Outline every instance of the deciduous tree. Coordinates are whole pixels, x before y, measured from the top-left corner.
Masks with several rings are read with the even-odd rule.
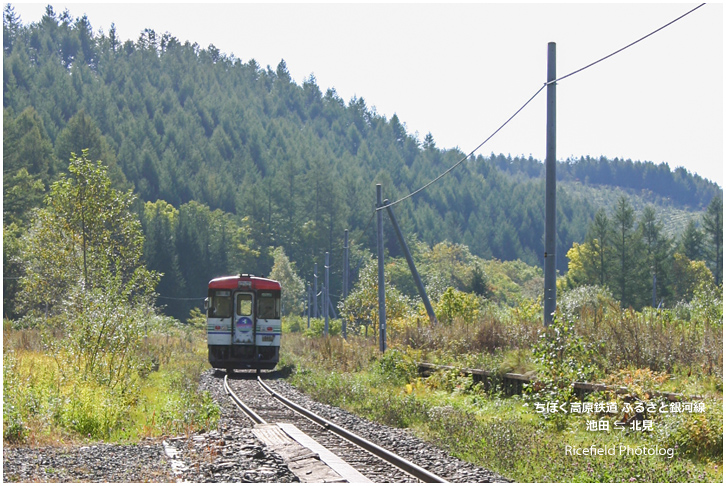
[[[710,285],[713,280],[713,275],[703,261],[692,261],[682,254],[676,253],[674,257],[672,270],[674,279],[674,296],[677,301],[690,301],[697,289],[705,285]]]
[[[142,262],[143,236],[140,223],[131,209],[134,197],[130,191],[124,193],[112,188],[106,169],[100,161],[94,163],[89,160],[87,151],[83,151],[79,158],[73,153],[69,167],[70,175],[62,177],[52,185],[44,207],[36,213],[31,228],[22,239],[21,259],[26,273],[20,280],[21,292],[19,297],[24,309],[54,313],[65,297],[76,287],[89,291],[93,289],[109,290],[112,285],[116,292],[122,291],[132,300],[150,296],[158,280],[158,275],[146,269]]]
[[[283,315],[301,315],[305,308],[304,302],[305,294],[305,282],[297,275],[294,263],[289,260],[282,247],[278,247],[273,251],[274,263],[270,276],[271,279],[279,281],[282,287],[282,299]]]

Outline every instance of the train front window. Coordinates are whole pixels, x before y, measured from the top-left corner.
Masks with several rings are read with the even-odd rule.
[[[258,317],[262,319],[280,319],[280,299],[274,296],[270,293],[262,293],[258,300]]]
[[[208,310],[208,317],[215,318],[227,318],[231,317],[232,309],[232,302],[230,290],[216,290],[212,296],[211,303]]]
[[[237,297],[237,316],[250,316],[252,313],[252,295],[246,294],[239,294]]]

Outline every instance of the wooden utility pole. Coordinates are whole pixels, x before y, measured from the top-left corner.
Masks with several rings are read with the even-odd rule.
[[[546,135],[546,176],[545,225],[544,281],[544,323],[547,327],[552,321],[556,306],[556,82],[556,45],[553,41],[548,46],[547,81],[547,112]]]

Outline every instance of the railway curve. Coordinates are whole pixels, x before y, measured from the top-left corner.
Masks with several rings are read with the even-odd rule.
[[[253,373],[236,374],[226,379],[220,372],[214,375],[222,388],[224,380],[228,382],[232,392],[243,398],[247,406],[257,412],[261,420],[274,423],[291,423],[333,452],[374,482],[465,482],[469,483],[490,482],[508,482],[508,480],[493,472],[450,456],[444,451],[413,436],[405,431],[373,423],[337,408],[318,403],[303,394],[280,378],[278,373],[262,373],[268,391],[263,389]],[[392,455],[399,459],[398,468],[392,466],[386,461],[367,452],[351,442],[370,442],[390,451],[396,451]],[[295,412],[275,399],[272,395],[282,396],[311,411],[322,420],[324,425],[317,424]],[[348,429],[354,435],[346,440],[328,430],[338,428]],[[254,426],[251,419],[249,425]]]

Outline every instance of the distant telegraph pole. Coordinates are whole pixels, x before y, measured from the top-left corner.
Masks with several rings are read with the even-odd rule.
[[[556,82],[556,45],[553,41],[548,46],[547,81],[547,111],[546,134],[546,163],[545,237],[544,270],[544,322],[545,326],[549,325],[552,321],[556,306]]]

